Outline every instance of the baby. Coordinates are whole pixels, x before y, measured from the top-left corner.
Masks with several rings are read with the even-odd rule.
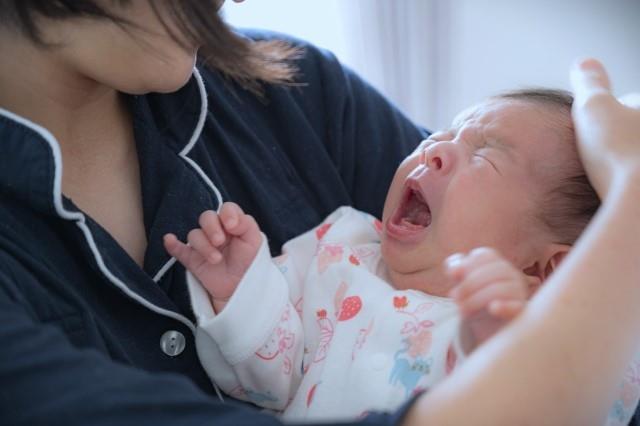
[[[525,90],[494,97],[459,114],[449,130],[431,135],[399,166],[386,198],[382,221],[349,207],[341,207],[316,228],[284,244],[282,255],[271,260],[266,241],[254,220],[233,203],[224,203],[218,213],[207,211],[200,216],[200,227],[190,232],[187,246],[170,234],[165,237],[165,249],[186,267],[193,306],[200,326],[197,338],[200,358],[210,377],[230,395],[282,413],[285,418],[340,419],[357,417],[370,410],[390,411],[415,393],[430,388],[447,376],[463,358],[519,313],[527,300],[556,268],[599,206],[599,200],[584,174],[577,155],[570,113],[572,98],[568,93],[549,90]],[[638,385],[629,378],[623,383],[610,417],[622,424],[628,421],[638,401]],[[456,270],[453,254],[475,250],[472,270]]]

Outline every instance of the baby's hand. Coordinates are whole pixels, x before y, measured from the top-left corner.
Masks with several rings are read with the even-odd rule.
[[[488,248],[479,248],[471,251],[467,256],[459,255],[449,257],[447,268],[450,275],[458,285],[450,292],[450,296],[455,300],[459,307],[463,319],[461,327],[462,344],[466,352],[470,352],[493,335],[501,328],[519,314],[525,306],[527,298],[528,278],[505,259],[495,250]]]
[[[253,217],[244,213],[240,207],[234,203],[228,202],[223,204],[219,214],[213,211],[206,211],[200,215],[199,222],[200,228],[192,229],[188,235],[188,245],[181,242],[172,234],[165,234],[164,239],[165,248],[170,255],[174,257],[200,281],[210,295],[215,312],[219,312],[223,309],[255,257],[261,244],[261,235],[259,227]]]

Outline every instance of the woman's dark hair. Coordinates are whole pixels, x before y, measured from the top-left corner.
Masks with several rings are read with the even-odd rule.
[[[562,138],[571,147],[573,159],[569,159],[563,164],[556,164],[554,178],[542,201],[540,220],[547,228],[560,239],[556,242],[572,245],[578,238],[600,206],[600,200],[586,175],[577,153],[576,138],[571,117],[571,110],[573,102],[573,97],[569,91],[541,88],[532,88],[510,91],[496,96],[497,99],[509,99],[522,101],[539,105],[543,107],[556,109],[552,113],[555,118],[554,123],[560,125]]]
[[[217,0],[135,0],[133,1],[148,1],[156,14],[174,40],[186,47],[186,43],[200,46],[200,59],[207,65],[219,71],[245,88],[257,94],[262,94],[263,90],[262,83],[284,84],[292,82],[296,72],[296,68],[292,61],[300,55],[300,49],[282,41],[273,40],[265,41],[253,41],[236,34],[223,20],[217,10],[222,1]],[[102,6],[95,0],[0,0],[0,23],[13,26],[39,45],[49,45],[43,38],[38,26],[39,19],[44,18],[57,20],[79,18],[106,19],[124,27],[134,25],[128,19]],[[132,0],[112,0],[114,5],[126,7]],[[169,23],[174,23],[180,34],[173,32]]]

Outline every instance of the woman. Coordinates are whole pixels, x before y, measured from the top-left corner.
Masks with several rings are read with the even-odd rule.
[[[221,199],[237,201],[261,223],[275,251],[288,238],[307,229],[339,205],[348,203],[377,215],[395,164],[425,135],[329,55],[291,41],[286,45],[265,34],[234,35],[224,25],[209,2],[182,2],[35,0],[1,2],[0,67],[0,322],[0,377],[4,386],[0,394],[0,411],[7,424],[247,424],[278,424],[277,418],[219,402],[198,362],[193,336],[196,332],[184,283],[184,274],[163,251],[161,237],[170,230],[180,237],[196,224],[199,212],[216,207]],[[386,424],[404,420],[402,424],[456,424],[461,402],[467,413],[478,410],[476,418],[497,425],[490,402],[478,397],[476,389],[498,401],[509,401],[515,384],[507,378],[521,367],[545,361],[541,348],[557,341],[556,329],[535,316],[539,305],[578,338],[584,338],[594,319],[584,318],[584,311],[553,309],[564,294],[559,290],[546,292],[521,319],[482,351],[499,361],[477,355],[450,384],[421,397],[407,410],[391,416],[369,416],[363,423]],[[610,194],[632,185],[638,175],[630,172],[623,180],[602,178],[599,187],[607,205],[619,207],[604,212],[554,287],[589,300],[599,294],[598,281],[585,286],[572,270],[630,271],[619,279],[621,289],[640,282],[628,265],[602,262],[609,237],[616,237],[616,225],[605,229],[606,222],[636,224],[633,208]],[[628,327],[611,336],[611,360],[598,368],[602,381],[617,382],[616,362],[631,356],[622,339],[636,331]],[[582,403],[595,414],[608,389],[604,385],[592,394],[574,393],[554,420],[563,424]],[[553,393],[538,391],[530,406],[514,409],[512,415],[531,420],[556,408],[557,401],[543,398]],[[614,176],[615,156],[611,163],[591,162],[591,176]],[[538,344],[524,355],[516,342],[525,337]],[[567,353],[578,356],[585,343],[565,342]],[[611,300],[611,308],[623,313],[629,298]],[[610,150],[597,145],[583,147],[594,157]],[[206,63],[192,70],[198,46]],[[573,367],[581,374],[590,366],[586,361]],[[561,385],[546,381],[544,390]]]

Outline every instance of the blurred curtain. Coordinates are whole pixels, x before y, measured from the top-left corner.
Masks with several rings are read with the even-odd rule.
[[[438,49],[438,28],[440,21],[437,17],[442,7],[437,0],[350,0],[340,2],[349,59],[348,64],[361,74],[383,93],[391,99],[408,115],[418,123],[428,127],[436,122],[438,92],[436,59],[440,53]]]

